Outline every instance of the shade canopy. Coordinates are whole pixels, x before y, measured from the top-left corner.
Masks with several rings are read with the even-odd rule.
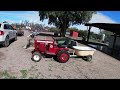
[[[85,26],[90,26],[95,27],[109,31],[110,31],[118,35],[120,35],[120,24],[112,23],[86,23]]]

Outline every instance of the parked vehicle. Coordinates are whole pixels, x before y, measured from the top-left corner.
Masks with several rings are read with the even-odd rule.
[[[10,24],[6,23],[0,23],[0,44],[1,44],[6,47],[10,46],[9,45],[10,40],[14,39],[16,42],[17,38],[17,32]]]
[[[17,35],[24,36],[24,31],[20,29],[17,30]]]

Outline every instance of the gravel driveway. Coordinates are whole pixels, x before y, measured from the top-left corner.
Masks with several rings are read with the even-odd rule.
[[[66,63],[60,63],[55,61],[51,58],[44,58],[39,62],[36,63],[31,60],[31,51],[33,50],[27,49],[23,49],[23,47],[26,43],[27,38],[25,37],[29,34],[26,30],[25,32],[25,36],[18,37],[18,40],[10,44],[10,46],[6,48],[2,47],[0,47],[0,78],[18,78],[22,79],[26,78],[26,79],[30,78],[47,79],[120,79],[120,61],[113,58],[101,52],[97,51],[95,53],[91,62],[87,62],[83,60],[80,58],[70,58],[70,60]],[[40,38],[44,38],[42,35]]]

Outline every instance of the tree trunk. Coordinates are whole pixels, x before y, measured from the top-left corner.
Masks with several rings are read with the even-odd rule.
[[[60,31],[60,35],[61,37],[65,37],[66,32],[66,28],[63,26]]]
[[[60,27],[60,35],[61,37],[65,37],[67,27],[66,24],[62,24]]]
[[[62,22],[64,23],[61,23],[60,28],[61,32],[60,30],[60,35],[61,37],[65,37],[66,31],[66,30],[68,27],[69,22],[66,22],[66,18],[63,18]]]
[[[65,37],[65,30],[61,30],[60,32],[60,36],[63,37]]]

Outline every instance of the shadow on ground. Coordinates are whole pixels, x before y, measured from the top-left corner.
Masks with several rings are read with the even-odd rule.
[[[0,60],[6,59],[5,58],[5,54],[1,52],[0,53]]]
[[[16,42],[14,40],[10,40],[10,43],[8,47],[14,42]],[[4,48],[4,46],[2,45],[0,45],[0,48]]]

